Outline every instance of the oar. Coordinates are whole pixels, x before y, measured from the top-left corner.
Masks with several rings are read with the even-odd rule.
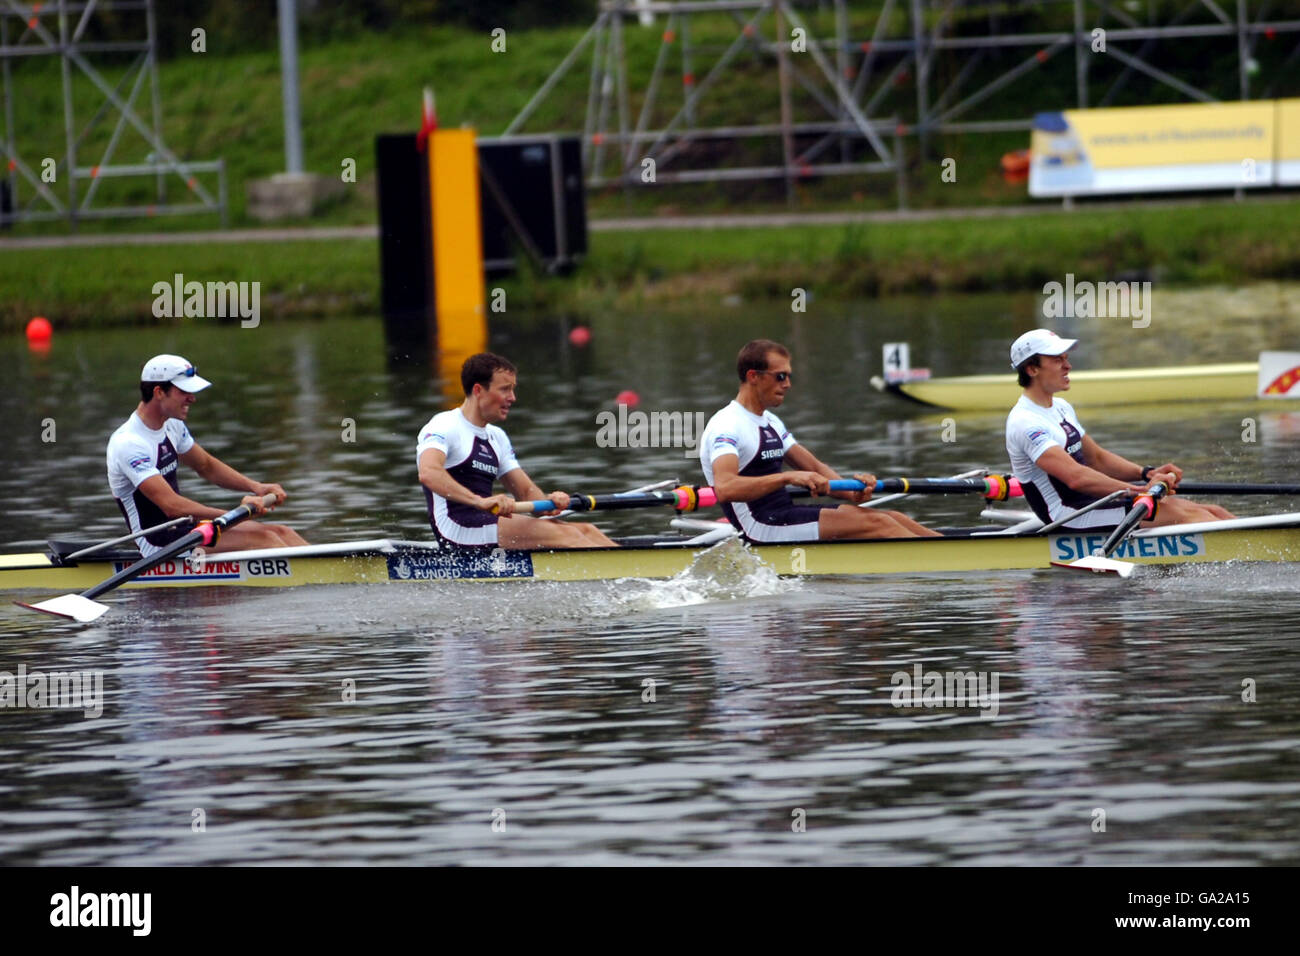
[[[615,494],[616,497],[622,497],[636,495],[677,485],[681,479],[666,479]],[[544,519],[554,519],[568,516],[575,513],[572,508],[553,514],[544,515]]]
[[[711,487],[682,486],[669,491],[652,491],[634,494],[592,495],[570,493],[569,511],[617,510],[670,505],[680,511],[692,511],[702,507],[711,507],[718,503],[715,490]],[[873,490],[877,492],[899,492],[913,494],[979,493],[987,498],[1002,500],[1021,493],[1017,479],[995,475],[981,478],[890,478],[877,480]],[[549,500],[513,502],[512,514],[537,514],[555,510],[555,504]],[[865,486],[855,479],[833,479],[828,482],[830,491],[861,491]],[[806,488],[791,487],[786,489],[793,496],[811,496],[811,492]]]
[[[877,507],[907,497],[907,492],[900,492],[877,498],[873,498],[866,502],[861,503],[859,507],[868,509]],[[987,469],[977,469],[953,475],[948,477],[952,479],[961,479],[986,476],[988,473]]]
[[[1114,560],[1110,557],[1120,545],[1139,525],[1141,521],[1154,515],[1157,501],[1168,491],[1164,483],[1156,483],[1149,492],[1139,496],[1124,519],[1114,530],[1101,548],[1095,550],[1093,554],[1069,563],[1052,562],[1053,566],[1092,571],[1100,573],[1115,573],[1126,578],[1131,575],[1136,565],[1129,562]]]
[[[164,561],[196,546],[208,546],[214,543],[220,532],[249,518],[252,513],[247,506],[242,505],[208,522],[203,522],[192,531],[173,542],[153,555],[140,560],[97,585],[78,594],[68,594],[35,604],[14,602],[20,606],[84,623],[94,621],[109,610],[109,606],[98,603],[93,599],[130,581]],[[262,498],[264,508],[275,504],[276,495],[268,494]]]
[[[149,535],[159,531],[166,530],[184,524],[193,523],[194,519],[190,516],[182,516],[136,533],[131,533],[87,547],[65,556],[58,558],[58,563],[70,563],[109,547]]]
[[[931,494],[978,493],[991,500],[1006,500],[1010,497],[1020,497],[1023,493],[1018,480],[1011,476],[989,475],[984,477],[922,478],[895,478],[877,479],[872,492],[893,492],[901,494]],[[855,479],[834,479],[829,481],[830,491],[861,491],[865,486]],[[787,488],[792,496],[812,495],[809,490],[801,488]]]
[[[681,511],[692,511],[699,507],[708,507],[717,503],[712,488],[697,488],[689,486],[681,486],[671,490],[653,490],[631,493],[620,493],[596,496],[570,492],[569,510],[575,512],[603,510],[615,510],[670,505]],[[513,501],[512,514],[538,514],[556,510],[554,503],[549,500]]]

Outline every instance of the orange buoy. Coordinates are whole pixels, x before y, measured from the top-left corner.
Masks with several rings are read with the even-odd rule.
[[[1006,153],[1001,158],[1000,165],[1004,177],[1010,181],[1020,181],[1028,177],[1031,159],[1030,149],[1022,149]]]

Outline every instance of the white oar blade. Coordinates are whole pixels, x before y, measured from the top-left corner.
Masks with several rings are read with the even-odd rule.
[[[1051,562],[1054,567],[1090,571],[1095,573],[1116,574],[1124,578],[1131,576],[1136,566],[1132,563],[1106,558],[1099,555],[1090,555],[1072,562]]]
[[[27,608],[82,623],[88,623],[97,619],[109,610],[109,606],[99,603],[76,594],[66,594],[37,604],[15,603]]]

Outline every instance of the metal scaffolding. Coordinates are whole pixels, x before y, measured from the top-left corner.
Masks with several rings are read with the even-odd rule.
[[[1218,98],[1172,65],[1153,63],[1172,41],[1193,37],[1223,42],[1227,53],[1235,53],[1238,96],[1271,95],[1300,59],[1299,44],[1280,65],[1270,87],[1258,79],[1257,44],[1300,32],[1300,19],[1267,19],[1275,0],[1238,0],[1231,15],[1215,0],[1140,6],[1138,15],[1107,0],[1003,0],[879,0],[855,5],[845,0],[822,0],[814,6],[834,25],[819,38],[809,25],[812,4],[780,0],[602,0],[597,19],[504,131],[507,136],[519,133],[557,85],[590,53],[586,116],[583,127],[584,165],[590,186],[641,183],[646,159],[653,160],[655,183],[785,179],[788,197],[797,181],[810,176],[895,173],[900,208],[906,201],[902,140],[915,137],[924,156],[932,135],[1001,133],[1030,130],[1033,118],[1023,109],[1013,116],[968,120],[970,110],[998,94],[1013,93],[1056,55],[1074,49],[1074,103],[1060,102],[1055,108],[1108,106],[1140,76],[1152,85],[1146,101],[1214,101]],[[742,57],[767,63],[780,103],[777,122],[712,126],[699,121],[712,86]],[[755,165],[679,168],[709,140],[779,139],[781,161]],[[651,14],[665,17],[654,67],[637,92],[630,88],[625,43],[626,20]],[[733,37],[700,79],[695,72],[707,52],[694,39],[705,16],[716,34],[721,21]],[[666,107],[665,77],[675,59],[681,70],[681,105]],[[796,120],[791,101],[796,84],[818,115]],[[671,117],[655,129],[652,122],[667,110]],[[914,99],[897,95],[914,84]],[[888,100],[894,112],[879,115]]]
[[[166,146],[162,134],[162,108],[157,66],[154,0],[60,0],[30,4],[14,0],[0,0],[0,76],[3,82],[4,129],[0,139],[0,154],[6,163],[4,178],[10,210],[0,207],[0,224],[65,219],[74,230],[80,220],[218,212],[226,225],[227,195],[224,161],[182,161]],[[59,58],[63,133],[60,156],[44,155],[53,143],[35,143],[22,148],[16,136],[16,111],[41,109],[39,97],[23,96],[14,65],[37,62],[46,57]],[[100,186],[108,179],[153,178],[152,201],[133,198],[115,202],[104,199]],[[107,41],[88,39],[99,33],[97,15],[108,15],[120,32],[121,24],[139,25],[143,39]],[[97,109],[79,129],[73,80],[84,77],[96,93]],[[168,201],[167,184],[173,174],[184,184],[188,202]],[[132,145],[143,154],[138,161],[113,162],[115,155],[130,154]],[[199,174],[215,174],[216,195],[199,179]],[[137,109],[147,86],[147,121]],[[48,68],[38,74],[38,82],[49,83],[52,73]],[[120,69],[116,84],[104,76]],[[130,143],[129,129],[144,142]],[[57,126],[52,115],[43,129]],[[53,183],[45,179],[53,169]]]

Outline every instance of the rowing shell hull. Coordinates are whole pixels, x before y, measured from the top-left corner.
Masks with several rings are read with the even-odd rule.
[[[279,587],[320,584],[438,581],[588,581],[624,578],[668,578],[689,569],[699,556],[707,572],[709,560],[726,560],[726,550],[705,555],[700,549],[682,545],[574,551],[447,551],[404,542],[385,542],[387,547],[345,553],[311,554],[311,548],[258,552],[255,557],[223,561],[213,557],[199,570],[182,561],[168,562],[125,587],[184,587],[207,586]],[[781,575],[869,575],[1038,569],[1084,557],[1103,542],[1105,535],[1074,532],[1045,538],[1032,536],[989,536],[751,546],[749,551]],[[1115,557],[1141,564],[1172,564],[1239,561],[1300,562],[1300,514],[1266,518],[1273,526],[1214,531],[1168,529],[1140,533],[1125,542]],[[125,562],[91,562],[71,567],[55,567],[44,553],[0,557],[0,589],[80,591],[95,585],[124,566]]]
[[[1070,375],[1071,388],[1062,394],[1073,406],[1093,406],[1198,401],[1250,401],[1255,397],[1258,386],[1258,362],[1179,367],[1072,371]],[[923,404],[962,411],[995,410],[1009,411],[1022,394],[1013,371],[1001,374],[934,379],[886,385],[886,390]]]

